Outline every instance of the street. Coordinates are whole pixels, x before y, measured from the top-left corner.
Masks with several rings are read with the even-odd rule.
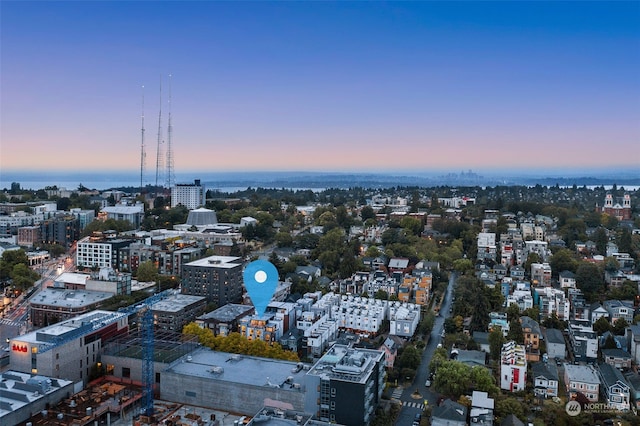
[[[445,318],[449,315],[449,310],[451,305],[453,288],[457,275],[452,271],[445,295],[441,305],[440,314],[436,316],[435,322],[429,341],[422,354],[422,360],[411,386],[404,389],[399,399],[402,403],[402,407],[397,419],[396,425],[407,426],[412,426],[416,413],[422,413],[424,406],[424,400],[428,401],[428,406],[434,407],[440,394],[425,386],[425,382],[429,375],[429,364],[437,346],[441,341]]]

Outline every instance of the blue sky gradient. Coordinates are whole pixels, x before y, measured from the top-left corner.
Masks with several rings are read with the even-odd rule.
[[[163,85],[163,134],[166,141],[167,111],[172,109],[174,170],[232,171],[271,170],[355,171],[495,169],[578,169],[640,166],[640,2],[125,2],[4,2],[0,3],[1,53],[0,170],[140,170],[142,93],[144,85],[148,181],[155,172],[160,79]],[[168,104],[169,73],[171,77],[172,103]]]

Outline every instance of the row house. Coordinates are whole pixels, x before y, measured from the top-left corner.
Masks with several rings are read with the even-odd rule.
[[[537,283],[541,286],[551,286],[551,281],[552,273],[551,266],[547,263],[531,263],[531,279],[534,284]]]
[[[565,296],[564,291],[550,287],[534,287],[533,292],[534,302],[539,309],[542,318],[546,318],[555,313],[558,318],[562,320],[566,320],[570,319],[570,302]]]
[[[478,234],[477,243],[477,259],[482,261],[487,260],[495,261],[497,256],[496,235],[495,233],[486,232],[482,232]]]
[[[578,321],[591,321],[590,308],[590,304],[588,304],[581,290],[576,288],[576,289],[569,288],[567,291],[568,293],[568,298],[570,302],[571,310],[571,319]]]
[[[398,306],[394,303],[389,309],[390,329],[389,334],[396,335],[402,337],[412,337],[416,331],[420,318],[420,305],[412,304],[402,304],[402,306]]]
[[[302,328],[304,339],[303,337],[304,346],[308,355],[315,357],[320,357],[328,347],[329,343],[335,341],[338,334],[339,330],[337,321],[330,319],[328,315],[323,315],[316,320],[307,327]]]
[[[584,325],[574,321],[570,321],[568,329],[569,341],[573,351],[575,360],[578,361],[592,362],[598,359],[598,340],[597,335],[592,329],[591,325]]]
[[[524,252],[525,256],[525,260],[530,254],[536,253],[543,262],[545,262],[550,258],[551,252],[546,241],[536,240],[532,240],[528,241],[525,241],[525,248]]]
[[[600,302],[595,302],[589,307],[590,317],[590,321],[592,325],[598,320],[603,317],[609,320],[610,316],[609,312],[604,307]]]

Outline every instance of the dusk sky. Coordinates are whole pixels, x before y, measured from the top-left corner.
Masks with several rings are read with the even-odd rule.
[[[54,171],[117,170],[140,171],[142,94],[144,85],[145,109],[146,175],[155,174],[160,79],[163,86],[163,134],[166,141],[169,77],[171,73],[174,166],[177,174],[189,171],[313,171],[486,170],[492,168],[561,168],[581,169],[640,165],[640,2],[200,2],[58,2],[1,1],[1,54],[0,169]]]

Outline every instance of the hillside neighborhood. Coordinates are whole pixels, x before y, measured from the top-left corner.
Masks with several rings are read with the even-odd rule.
[[[269,419],[297,424],[390,425],[537,425],[636,424],[640,400],[640,222],[638,190],[613,187],[519,186],[300,190],[251,188],[231,194],[208,190],[198,179],[163,191],[142,193],[126,188],[103,191],[49,187],[34,191],[15,185],[0,193],[0,282],[3,288],[0,371],[0,424],[91,424],[95,421],[147,424],[178,424],[177,409],[191,406],[212,411],[188,424],[268,424]],[[243,281],[244,266],[257,259],[269,260],[278,270],[278,285],[263,315],[257,315]],[[108,390],[94,403],[99,388]]]

